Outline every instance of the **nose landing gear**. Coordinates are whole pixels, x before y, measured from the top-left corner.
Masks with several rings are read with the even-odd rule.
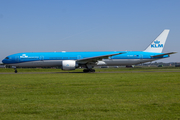
[[[13,72],[17,73],[18,72],[16,68],[14,68],[15,71]]]
[[[16,66],[12,66],[12,69],[13,67],[15,71],[13,72],[17,73],[18,72],[16,68]]]

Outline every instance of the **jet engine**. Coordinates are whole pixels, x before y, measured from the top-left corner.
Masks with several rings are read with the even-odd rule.
[[[72,60],[66,60],[62,61],[62,70],[75,70],[76,67],[78,67],[78,64],[77,66],[76,61]]]

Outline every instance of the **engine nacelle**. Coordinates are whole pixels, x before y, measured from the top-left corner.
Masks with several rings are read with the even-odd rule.
[[[76,61],[72,60],[66,60],[62,61],[62,70],[75,70],[75,69],[77,66]]]

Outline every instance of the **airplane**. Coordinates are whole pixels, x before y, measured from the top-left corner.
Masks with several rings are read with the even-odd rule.
[[[174,54],[177,52],[162,53],[167,37],[169,33],[169,29],[165,29],[147,48],[143,51],[111,51],[91,52],[68,52],[64,51],[60,52],[33,52],[19,53],[7,56],[6,58],[2,60],[3,64],[12,66],[15,70],[15,74],[17,71],[16,67],[47,67],[47,66],[51,67],[56,66],[60,66],[62,70],[74,70],[81,67],[82,68],[86,68],[82,71],[85,72],[94,72],[96,71],[92,68],[95,66],[130,66],[140,64],[147,62],[152,62],[152,61],[170,57],[170,54]]]

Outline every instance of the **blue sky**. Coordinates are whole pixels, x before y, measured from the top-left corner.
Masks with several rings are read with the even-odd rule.
[[[23,52],[38,52],[71,51],[112,51],[117,50],[121,51],[125,50],[136,51],[142,51],[165,29],[171,29],[163,52],[179,52],[173,55],[169,58],[157,61],[158,62],[180,62],[180,0],[0,0],[0,6],[0,61],[7,56],[11,54]]]

